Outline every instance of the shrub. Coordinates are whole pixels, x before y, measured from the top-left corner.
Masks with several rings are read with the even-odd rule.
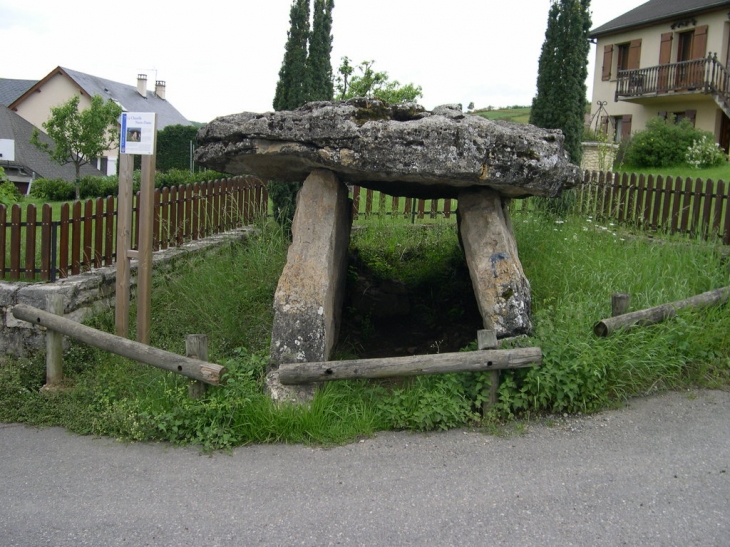
[[[108,196],[118,196],[118,177],[114,176],[100,177],[87,176],[82,178],[80,184],[80,195],[81,199],[104,198]]]
[[[15,186],[5,175],[4,169],[0,166],[0,204],[8,206],[16,203],[21,200],[22,196]]]
[[[687,151],[696,140],[700,140],[704,136],[713,138],[711,134],[694,128],[689,120],[684,118],[677,123],[672,119],[666,120],[659,117],[655,117],[647,123],[645,130],[634,134],[630,146],[626,152],[625,159],[626,163],[638,167],[670,167],[685,164]]]
[[[719,166],[728,159],[726,155],[719,145],[706,135],[704,135],[699,139],[694,141],[687,151],[685,158],[687,164],[697,169]]]
[[[30,195],[35,198],[51,201],[66,201],[75,199],[75,189],[73,184],[60,179],[46,179],[42,178],[34,181],[31,186]]]

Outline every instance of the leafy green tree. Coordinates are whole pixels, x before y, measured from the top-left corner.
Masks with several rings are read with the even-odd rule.
[[[533,100],[530,119],[530,123],[543,128],[554,129],[561,129],[565,137],[565,146],[573,163],[580,164],[582,156],[582,140],[586,94],[586,84],[589,48],[590,44],[588,36],[591,24],[589,9],[591,0],[554,0],[550,8],[547,27],[539,61],[539,69],[537,81],[537,93]]]
[[[388,72],[377,72],[373,69],[374,61],[363,61],[357,67],[360,73],[353,75],[354,70],[348,57],[342,57],[342,63],[338,69],[339,74],[336,87],[338,92],[337,98],[341,100],[357,97],[375,97],[391,104],[412,102],[423,95],[421,86],[417,86],[411,83],[403,85],[397,80],[390,80]]]
[[[309,0],[294,0],[290,12],[290,24],[283,62],[279,74],[273,105],[275,111],[286,110],[293,110],[306,103],[307,89],[306,69],[307,65],[307,46],[310,34],[309,25]]]
[[[76,95],[63,104],[52,108],[50,118],[42,124],[47,134],[54,143],[53,147],[39,139],[40,134],[38,130],[34,130],[30,142],[40,149],[46,151],[54,161],[62,165],[71,163],[75,166],[76,190],[76,200],[80,197],[79,185],[81,167],[101,156],[104,152],[116,148],[118,141],[118,121],[123,109],[113,101],[106,101],[99,95],[92,97],[90,108],[79,110],[80,95]]]
[[[189,170],[190,162],[190,141],[195,142],[198,128],[191,126],[177,124],[168,126],[157,132],[157,139],[156,168],[162,172],[166,172],[173,169]]]
[[[332,26],[332,10],[334,6],[334,0],[315,0],[314,7],[312,32],[310,37],[306,68],[307,90],[307,101],[331,101],[334,95],[332,67],[331,62],[332,38],[331,30]]]

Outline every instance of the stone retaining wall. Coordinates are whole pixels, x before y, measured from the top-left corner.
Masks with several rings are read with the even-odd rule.
[[[604,172],[612,170],[616,153],[618,149],[618,145],[612,143],[596,142],[583,142],[583,155],[581,163],[581,169],[585,171],[595,171]]]
[[[0,306],[2,322],[0,326],[0,354],[19,356],[27,356],[45,348],[45,329],[17,319],[12,314],[13,306],[20,303],[46,310],[46,295],[57,293],[63,295],[65,306],[65,317],[82,323],[93,314],[115,307],[116,265],[97,269],[50,283],[10,282],[0,281]],[[175,261],[191,253],[208,252],[226,242],[245,239],[255,228],[245,227],[239,229],[212,236],[177,247],[155,252],[153,256],[153,266],[155,270],[174,268]],[[132,260],[132,292],[136,286],[137,260]]]

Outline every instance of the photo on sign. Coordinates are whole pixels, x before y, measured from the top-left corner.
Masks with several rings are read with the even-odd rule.
[[[141,135],[142,129],[139,127],[127,127],[126,138],[127,142],[141,142]]]

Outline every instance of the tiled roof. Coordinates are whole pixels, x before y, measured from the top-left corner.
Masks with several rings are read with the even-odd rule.
[[[592,30],[589,36],[593,38],[622,31],[629,28],[655,23],[664,20],[690,16],[701,12],[730,7],[730,0],[649,0],[649,1],[618,17]]]
[[[0,78],[0,106],[7,106],[24,93],[38,81],[34,80],[24,80]]]
[[[30,140],[34,129],[33,125],[4,106],[0,105],[0,139],[13,139],[15,143],[15,160],[9,164],[23,167],[28,171],[35,171],[39,177],[48,178],[59,178],[72,182],[75,178],[75,167],[71,164],[61,165],[53,161],[47,153],[31,144]],[[103,176],[103,173],[87,164],[81,167],[81,175]],[[52,146],[53,142],[46,134],[41,131],[39,136],[40,140]],[[7,166],[8,162],[0,161],[0,166]]]
[[[62,67],[59,67],[85,91],[91,96],[100,95],[106,99],[112,99],[116,101],[128,112],[153,112],[157,114],[157,128],[162,129],[169,125],[191,125],[189,121],[168,102],[156,96],[153,91],[147,90],[146,98],[141,96],[137,91],[136,86],[127,85]]]

